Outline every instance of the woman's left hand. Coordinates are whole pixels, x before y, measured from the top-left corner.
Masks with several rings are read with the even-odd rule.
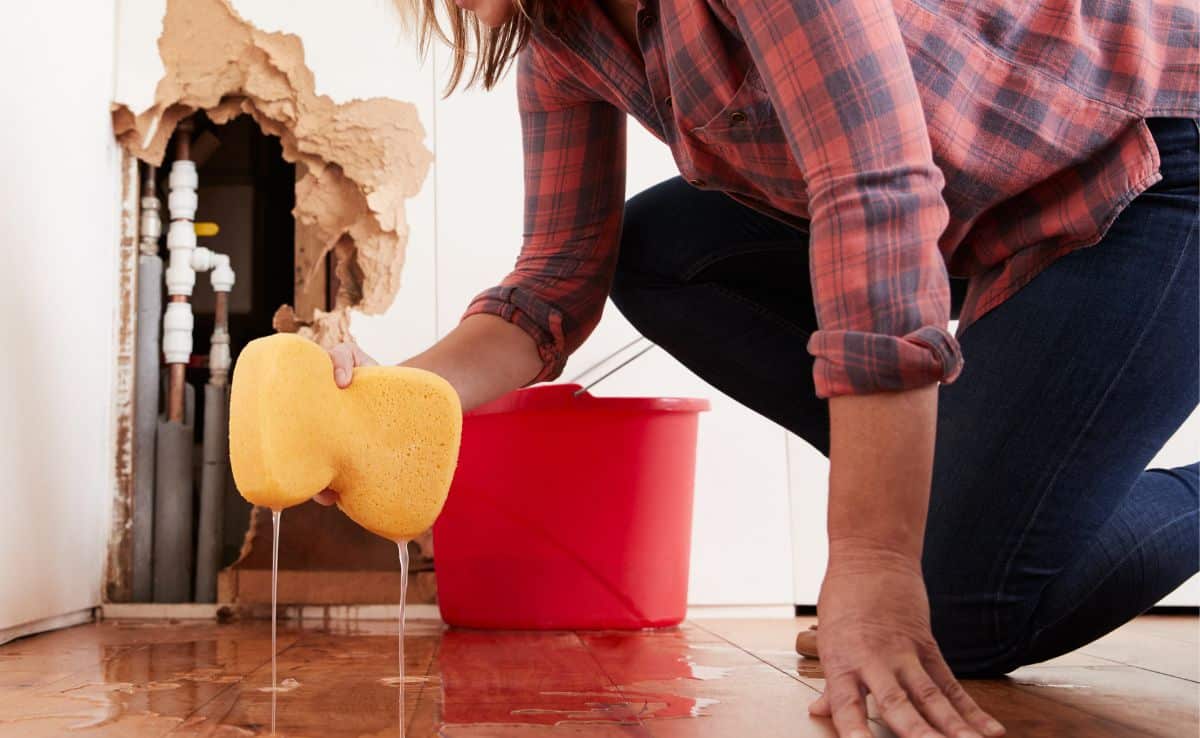
[[[826,692],[809,707],[813,715],[832,717],[841,738],[870,738],[864,694],[871,693],[883,719],[900,738],[978,738],[1004,735],[1004,728],[977,705],[955,678],[943,658],[931,632],[928,600],[919,562],[899,553],[851,547],[846,549],[833,546],[818,605],[819,618],[818,647],[826,681]]]

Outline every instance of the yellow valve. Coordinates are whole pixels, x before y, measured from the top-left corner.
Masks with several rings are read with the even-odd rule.
[[[211,237],[216,236],[219,232],[219,224],[212,222],[194,222],[194,231],[196,236],[203,237]]]

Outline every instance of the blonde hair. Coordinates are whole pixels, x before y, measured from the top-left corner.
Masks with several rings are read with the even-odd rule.
[[[453,62],[449,79],[444,92],[447,96],[461,83],[469,63],[471,67],[464,86],[469,88],[480,81],[485,89],[491,89],[501,79],[508,67],[527,42],[532,29],[546,21],[547,6],[554,3],[541,0],[513,0],[515,11],[510,19],[500,26],[493,28],[483,26],[474,13],[458,7],[453,0],[439,0],[446,19],[445,28],[439,17],[438,0],[395,0],[406,20],[415,25],[419,48],[422,54],[427,54],[430,42],[435,38],[447,44],[453,52]]]

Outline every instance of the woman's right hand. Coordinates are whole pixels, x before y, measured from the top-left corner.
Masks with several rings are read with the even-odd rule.
[[[331,359],[335,382],[339,388],[343,389],[349,386],[352,380],[354,368],[360,366],[374,366],[379,364],[354,343],[344,342],[339,344],[329,351]],[[325,489],[312,499],[322,505],[328,506],[337,502],[337,493],[330,489]]]

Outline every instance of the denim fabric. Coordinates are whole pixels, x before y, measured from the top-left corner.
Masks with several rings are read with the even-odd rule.
[[[1078,648],[1140,614],[1199,569],[1198,464],[1172,469],[1144,469],[1200,401],[1200,249],[1197,229],[1200,123],[1187,117],[1148,120],[1160,153],[1162,180],[1128,204],[1099,243],[1061,258],[960,336],[965,365],[958,381],[940,388],[938,433],[924,560],[935,634],[951,666],[962,676],[995,675]],[[828,403],[816,397],[806,341],[817,328],[811,294],[796,275],[808,272],[808,234],[741,205],[718,192],[696,190],[677,177],[650,188],[627,203],[613,302],[639,330],[713,385],[828,453]]]

